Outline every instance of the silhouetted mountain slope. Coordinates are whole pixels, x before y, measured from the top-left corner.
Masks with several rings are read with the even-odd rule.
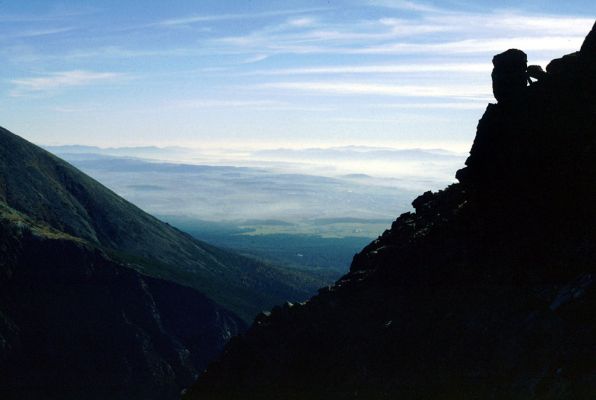
[[[205,400],[245,398],[256,399],[593,399],[596,391],[596,180],[596,25],[579,52],[551,61],[542,79],[526,87],[525,62],[521,72],[521,86],[506,87],[519,84],[520,72],[496,56],[493,77],[500,103],[489,105],[480,123],[466,168],[457,172],[460,182],[436,193],[426,192],[412,203],[417,212],[402,214],[386,232],[355,257],[348,274],[303,305],[277,307],[270,316],[260,315],[246,334],[232,340],[218,362],[212,363],[184,398]]]
[[[0,128],[0,399],[174,399],[223,347],[227,340],[245,329],[245,320],[278,302],[306,297],[318,282],[306,274],[277,268],[203,243],[150,216],[60,159],[5,130]]]
[[[145,276],[112,260],[101,251],[78,239],[36,223],[14,210],[0,204],[0,338],[0,398],[5,399],[176,399],[182,387],[187,386],[224,345],[229,338],[245,329],[244,322],[195,290],[166,281]]]
[[[307,298],[316,288],[320,282],[307,274],[274,267],[203,243],[144,212],[62,160],[0,127],[0,201],[33,219],[57,230],[85,240],[102,248],[112,256],[124,261],[130,266],[144,273],[176,282],[198,289],[217,302],[248,320],[262,310],[284,301]]]

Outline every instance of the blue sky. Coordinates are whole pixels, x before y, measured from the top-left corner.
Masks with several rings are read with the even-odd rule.
[[[527,52],[530,62],[545,65],[549,60],[578,49],[596,17],[596,4],[592,1],[442,1],[376,0],[316,1],[40,1],[0,1],[0,125],[40,144],[84,144],[104,146],[142,145],[251,148],[286,147],[321,147],[352,144],[398,147],[438,147],[467,150],[474,136],[476,124],[488,101],[492,101],[490,77],[492,55],[515,46]]]

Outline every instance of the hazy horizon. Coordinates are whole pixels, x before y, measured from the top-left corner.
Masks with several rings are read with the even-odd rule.
[[[437,189],[455,181],[455,171],[463,166],[468,153],[452,151],[444,149],[397,148],[366,146],[350,146],[319,148],[311,147],[307,148],[235,149],[208,149],[180,147],[157,147],[153,146],[135,147],[101,147],[78,145],[66,145],[64,146],[42,146],[51,152],[68,159],[86,159],[95,154],[116,157],[129,157],[141,160],[185,165],[249,167],[266,169],[276,173],[299,174],[344,178],[353,175],[364,175],[371,180],[378,178],[377,184],[406,187],[413,190]]]

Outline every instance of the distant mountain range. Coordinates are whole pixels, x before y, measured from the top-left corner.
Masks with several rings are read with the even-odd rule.
[[[375,183],[399,187],[405,190],[427,188],[438,188],[453,181],[453,173],[464,163],[465,153],[438,149],[422,149],[418,148],[406,149],[366,146],[348,146],[294,149],[283,148],[254,150],[248,149],[206,149],[175,147],[134,147],[104,148],[89,146],[71,145],[67,146],[46,146],[45,148],[53,153],[69,159],[79,156],[98,154],[106,156],[131,157],[163,162],[220,166],[250,167],[260,169],[265,169],[274,173],[303,174],[335,178],[355,174],[367,174],[377,179]]]
[[[256,159],[279,158],[283,160],[310,157],[322,157],[345,158],[353,159],[366,157],[370,158],[405,159],[423,159],[456,158],[461,159],[465,154],[438,148],[434,149],[420,148],[397,148],[366,146],[335,146],[337,147],[305,148],[299,149],[281,148],[254,150],[244,150],[243,153]],[[162,147],[154,146],[103,147],[82,145],[48,145],[43,147],[49,151],[61,154],[97,154],[146,158],[153,158],[157,160],[170,160],[170,156],[195,155],[197,159],[208,151],[195,148],[190,148],[178,146],[166,146]]]
[[[361,159],[368,159],[375,160],[379,159],[403,161],[438,160],[452,160],[461,161],[463,154],[441,149],[422,149],[418,148],[406,149],[400,149],[379,147],[359,146],[339,146],[341,147],[319,148],[293,149],[286,149],[282,148],[276,149],[254,151],[252,154],[259,158],[279,158],[284,160],[305,159],[303,158],[316,159],[343,159],[353,161]]]
[[[197,152],[186,148],[169,146],[168,147],[146,146],[114,147],[103,147],[80,145],[62,145],[58,146],[42,146],[47,150],[56,154],[99,154],[117,156],[122,156],[146,158],[152,158],[158,160],[163,160],[172,157],[176,157],[196,155]]]

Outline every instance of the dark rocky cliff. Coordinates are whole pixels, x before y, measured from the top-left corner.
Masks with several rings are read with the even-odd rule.
[[[401,215],[386,232],[356,256],[348,274],[305,304],[274,308],[269,316],[260,315],[246,334],[232,340],[219,360],[213,363],[186,395],[186,399],[433,399],[592,399],[596,394],[596,153],[596,30],[592,29],[580,51],[550,62],[545,75],[530,85],[515,72],[499,70],[502,59],[496,58],[493,79],[500,103],[490,104],[481,120],[467,166],[456,174],[460,182],[436,193],[427,192],[412,202],[416,212]]]

